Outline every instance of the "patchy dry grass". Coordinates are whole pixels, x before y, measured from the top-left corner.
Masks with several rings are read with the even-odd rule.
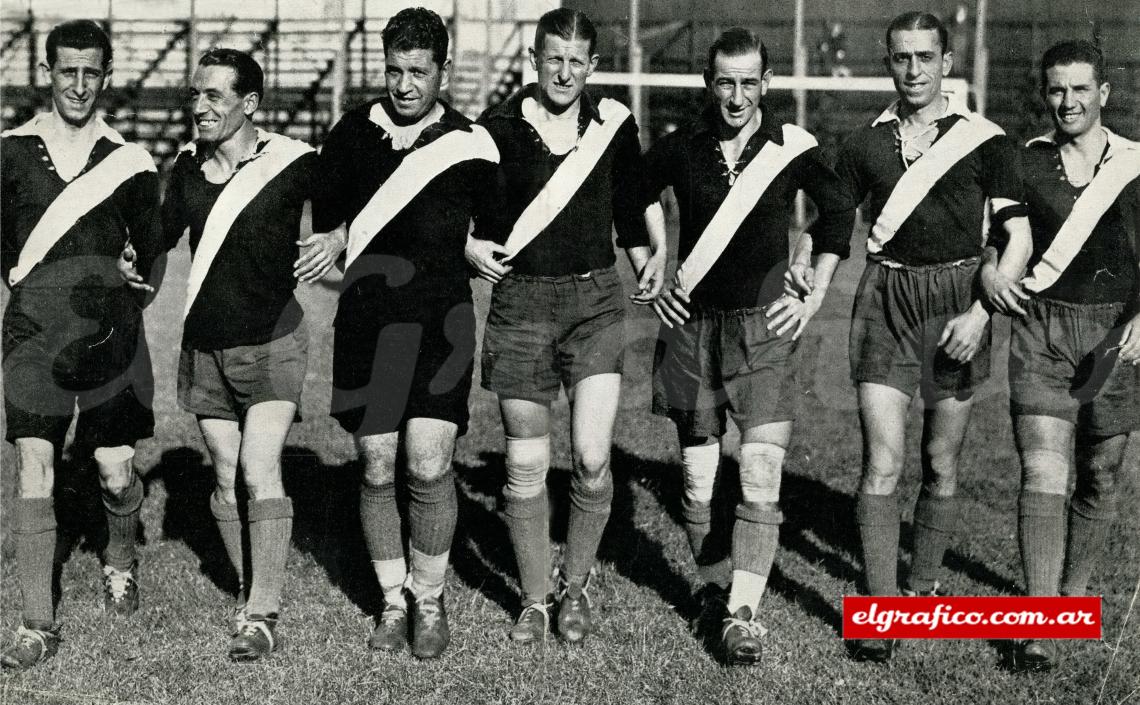
[[[62,472],[59,505],[69,532],[60,612],[66,640],[59,655],[38,669],[0,679],[0,701],[7,703],[491,703],[831,703],[1122,703],[1138,699],[1140,611],[1124,622],[1140,573],[1140,522],[1136,474],[1140,443],[1130,447],[1122,516],[1111,540],[1109,563],[1094,577],[1093,591],[1104,593],[1104,642],[1067,642],[1063,667],[1051,675],[1026,676],[1003,669],[1003,645],[984,641],[910,642],[887,667],[847,660],[839,634],[841,595],[854,592],[860,568],[852,511],[861,449],[854,397],[846,378],[846,319],[860,262],[849,262],[803,346],[804,384],[798,429],[787,463],[783,502],[788,519],[762,616],[769,629],[763,666],[747,669],[725,668],[685,629],[695,574],[678,520],[680,481],[675,433],[668,422],[648,414],[650,352],[656,327],[644,310],[630,312],[626,385],[614,448],[615,506],[603,549],[596,595],[600,628],[583,646],[569,647],[553,639],[538,648],[513,645],[505,635],[518,601],[512,554],[497,507],[503,475],[502,436],[493,396],[479,389],[472,394],[473,425],[458,449],[461,518],[447,595],[454,637],[445,659],[429,663],[369,652],[363,647],[378,598],[359,533],[355,489],[360,478],[350,440],[327,416],[331,359],[329,329],[335,294],[326,286],[303,291],[313,346],[302,422],[290,434],[284,469],[297,514],[282,625],[285,649],[262,664],[238,666],[226,661],[225,611],[231,578],[206,504],[212,476],[195,423],[174,405],[174,373],[186,252],[176,252],[169,282],[147,314],[158,383],[156,436],[139,448],[149,492],[144,508],[143,607],[132,620],[111,620],[99,611],[96,507],[89,475]],[[1015,531],[1017,471],[1001,371],[982,394],[970,432],[961,485],[968,519],[947,560],[949,588],[959,594],[1017,594],[1020,578]],[[4,541],[1,588],[4,627],[14,628],[19,614],[11,541]],[[565,401],[558,403],[554,483],[565,483],[568,454]],[[13,491],[12,448],[4,446],[4,497]],[[911,462],[903,494],[917,494],[917,471]],[[477,284],[477,307],[484,314],[488,290]],[[1007,346],[999,345],[994,368],[1003,371]],[[916,433],[908,457],[917,458]]]

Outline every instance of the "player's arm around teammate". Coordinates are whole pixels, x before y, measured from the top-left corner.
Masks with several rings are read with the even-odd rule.
[[[548,12],[538,22],[532,59],[539,80],[481,117],[500,149],[501,211],[478,218],[475,236],[468,240],[467,257],[480,276],[495,282],[482,353],[482,385],[498,394],[507,440],[507,485],[504,491],[505,514],[520,573],[524,606],[510,637],[526,643],[546,637],[552,608],[546,474],[550,464],[550,406],[564,386],[571,403],[572,482],[567,543],[558,583],[558,630],[568,641],[581,641],[592,628],[588,587],[599,543],[608,518],[613,491],[609,452],[619,400],[623,351],[623,303],[614,261],[611,229],[639,274],[639,302],[648,303],[660,289],[664,244],[651,242],[640,201],[642,163],[636,123],[626,108],[613,100],[594,101],[583,89],[599,58],[594,52],[596,31],[587,16],[565,8]]]
[[[316,153],[305,143],[255,128],[252,119],[265,92],[262,68],[246,52],[218,48],[203,55],[189,85],[189,104],[199,137],[180,152],[173,166],[163,205],[163,227],[168,250],[189,230],[192,258],[183,313],[183,334],[178,376],[178,397],[181,408],[195,414],[214,467],[216,485],[209,504],[239,583],[232,615],[233,634],[227,654],[235,661],[259,660],[279,647],[277,627],[293,518],[292,500],[283,491],[281,456],[289,429],[298,415],[307,362],[308,338],[301,308],[293,293],[297,280],[312,281],[328,271],[343,245],[343,233],[331,232],[301,237],[303,206],[317,191]],[[153,289],[124,259],[119,269],[136,288]],[[248,499],[245,513],[239,509],[238,468]],[[303,257],[298,247],[313,246]],[[248,554],[242,537],[248,531]]]
[[[973,292],[980,257],[983,210],[989,198],[994,224],[1023,239],[1027,225],[1013,162],[1013,147],[998,127],[978,115],[955,107],[941,91],[941,80],[954,63],[945,28],[929,13],[912,12],[894,18],[886,33],[888,53],[883,62],[894,80],[898,100],[874,121],[856,131],[842,146],[836,169],[858,203],[870,194],[865,214],[872,224],[868,245],[868,265],[857,292],[850,342],[852,377],[857,387],[864,442],[862,477],[856,510],[863,550],[865,575],[869,594],[897,594],[899,511],[895,490],[904,465],[907,409],[917,388],[926,404],[921,455],[923,483],[915,513],[915,550],[905,590],[918,595],[936,592],[943,555],[959,522],[956,501],[958,464],[976,388],[989,376],[989,315]],[[788,274],[794,289],[803,295],[828,284],[836,262],[822,253],[811,276],[800,259]],[[893,643],[874,641],[856,645],[855,657],[880,660],[891,658]]]
[[[55,654],[60,640],[51,588],[57,521],[53,501],[55,459],[60,456],[76,405],[79,409],[73,454],[82,457],[94,450],[108,526],[108,542],[104,549],[103,608],[109,613],[128,615],[138,609],[137,556],[138,517],[145,490],[133,466],[134,444],[153,432],[151,370],[138,299],[114,273],[116,253],[132,237],[141,251],[140,265],[148,268],[159,245],[157,176],[152,158],[141,148],[127,143],[94,113],[112,70],[112,46],[105,32],[91,20],[63,22],[49,33],[43,77],[50,84],[52,110],[3,135],[2,188],[3,276],[12,293],[3,318],[3,355],[7,438],[17,449],[16,497],[11,506],[18,582],[23,596],[23,620],[14,642],[0,654],[4,668],[26,669]]]
[[[1027,592],[1031,595],[1084,595],[1105,550],[1106,540],[1117,513],[1117,491],[1128,434],[1140,428],[1140,378],[1138,332],[1140,325],[1140,215],[1134,206],[1140,193],[1140,144],[1121,138],[1103,126],[1100,115],[1110,96],[1102,52],[1087,41],[1066,41],[1047,49],[1041,61],[1041,93],[1054,125],[1052,133],[1031,140],[1018,155],[1032,233],[1030,247],[1011,241],[995,266],[992,255],[984,269],[982,283],[994,307],[1013,316],[1010,357],[1010,407],[1022,471],[1018,510],[1018,537]],[[1047,640],[1021,644],[1021,666],[1036,670],[1052,669],[1059,661],[1058,642]],[[1067,491],[1073,469],[1076,483],[1071,499]],[[1019,277],[1028,263],[1028,276]]]
[[[763,42],[746,28],[733,28],[720,35],[710,48],[705,78],[711,104],[693,123],[661,139],[647,154],[647,200],[656,201],[664,188],[672,187],[680,209],[679,267],[672,286],[653,303],[662,323],[655,357],[653,410],[674,420],[680,438],[684,484],[682,511],[691,549],[705,585],[697,592],[697,630],[718,629],[724,657],[729,663],[758,663],[764,633],[757,616],[775,555],[782,516],[779,500],[783,460],[790,439],[797,390],[797,339],[818,308],[818,298],[805,301],[783,294],[780,279],[787,267],[788,235],[797,191],[804,188],[821,212],[813,228],[821,250],[845,257],[855,211],[844,186],[824,161],[814,137],[792,125],[781,125],[763,109],[761,100],[771,76]],[[731,529],[713,521],[713,515],[732,508],[713,507],[713,492],[728,415],[741,430],[740,465],[741,499]]]

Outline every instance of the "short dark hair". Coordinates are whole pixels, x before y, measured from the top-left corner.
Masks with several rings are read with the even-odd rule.
[[[236,93],[243,96],[256,92],[260,98],[264,98],[264,73],[257,61],[249,54],[239,50],[228,48],[216,48],[208,51],[199,58],[198,65],[203,67],[208,66],[221,66],[233,68],[235,75],[233,86]]]
[[[709,48],[706,75],[711,76],[714,70],[715,60],[718,54],[722,54],[726,56],[738,56],[758,51],[762,61],[761,68],[762,73],[768,69],[768,52],[760,38],[752,31],[743,27],[733,27],[726,30],[719,35]]]
[[[433,61],[441,68],[447,59],[449,40],[445,24],[438,14],[422,7],[403,9],[389,20],[382,33],[382,40],[385,52],[431,49]]]
[[[896,31],[919,30],[933,30],[937,31],[943,54],[951,51],[948,32],[945,26],[938,17],[928,12],[918,11],[909,11],[894,18],[889,25],[885,34],[885,45],[888,53],[890,52],[891,40],[891,34]]]
[[[110,39],[102,27],[93,20],[73,20],[56,25],[50,32],[46,40],[46,55],[48,67],[52,67],[57,59],[59,47],[63,47],[81,50],[97,48],[102,50],[102,63],[104,68],[112,62],[112,49]]]
[[[1042,91],[1046,86],[1046,69],[1059,65],[1068,65],[1076,63],[1087,63],[1093,67],[1095,79],[1099,85],[1105,82],[1106,78],[1105,61],[1103,53],[1097,46],[1086,40],[1068,40],[1055,44],[1045,51],[1041,61],[1040,72],[1040,79]]]
[[[534,50],[539,53],[544,47],[545,38],[548,34],[557,36],[568,41],[586,39],[589,44],[588,54],[593,55],[597,39],[597,31],[595,26],[588,16],[583,12],[569,8],[562,7],[550,11],[541,16],[536,27],[534,43]]]

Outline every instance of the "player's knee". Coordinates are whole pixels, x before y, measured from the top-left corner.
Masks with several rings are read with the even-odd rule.
[[[742,494],[745,503],[771,504],[778,503],[783,463],[786,451],[783,447],[769,443],[745,443],[740,446],[740,479]]]
[[[236,506],[238,502],[235,485],[232,483],[226,485],[216,484],[213,492],[211,496],[211,506],[217,504],[231,506]]]
[[[1023,491],[1062,495],[1067,494],[1068,487],[1069,465],[1068,455],[1054,450],[1044,449],[1024,450],[1021,455],[1022,473],[1022,487]]]
[[[437,482],[452,470],[451,453],[440,454],[434,453],[432,454],[421,454],[407,457],[407,467],[409,479],[415,479],[425,483]]]
[[[1117,513],[1117,477],[1116,468],[1091,467],[1078,472],[1076,486],[1071,505],[1074,511],[1088,518],[1097,519],[1110,519],[1115,517]]]
[[[450,471],[450,463],[441,470],[419,474],[408,472],[407,485],[409,494],[413,501],[423,504],[445,504],[452,501],[455,496],[454,475]]]
[[[863,473],[865,477],[870,476],[877,478],[889,478],[897,480],[902,471],[905,457],[903,451],[886,445],[875,445],[867,448],[865,453]]]
[[[49,442],[42,439],[28,438],[30,439],[17,439],[16,444],[18,452],[18,496],[22,498],[46,498],[51,496],[54,483],[54,446]]]
[[[362,481],[366,485],[373,487],[378,487],[395,483],[395,469],[394,464],[366,462],[363,473]]]
[[[284,492],[280,457],[260,457],[247,461],[243,459],[243,478],[251,500],[273,499],[285,497]]]
[[[507,482],[504,494],[509,498],[524,500],[539,496],[545,489],[546,477],[549,467],[550,458],[549,435],[529,438],[520,438],[506,437],[506,460]]]
[[[588,483],[602,482],[604,477],[609,474],[610,458],[609,449],[591,448],[583,448],[572,451],[574,476],[579,478]]]
[[[720,456],[720,447],[718,443],[682,447],[682,461],[684,485],[684,496],[686,505],[708,505],[712,500]]]
[[[135,453],[132,447],[126,445],[114,447],[99,447],[94,450],[93,455],[98,468],[101,486],[105,494],[116,499],[121,498],[134,483],[135,475],[133,464],[133,460]]]

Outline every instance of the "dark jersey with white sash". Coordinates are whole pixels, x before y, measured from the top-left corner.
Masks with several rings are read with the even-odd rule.
[[[644,167],[635,119],[627,116],[575,193],[542,231],[510,261],[515,273],[542,276],[556,276],[586,272],[612,266],[616,261],[610,236],[615,229],[617,247],[628,248],[649,245],[641,196]],[[536,130],[522,115],[523,100],[537,97],[537,84],[531,84],[523,88],[508,100],[487,110],[479,121],[492,135],[500,153],[498,196],[488,209],[482,209],[476,220],[476,237],[505,243],[515,223],[571,153],[556,155],[551,153]],[[601,124],[603,119],[590,95],[582,93],[577,127],[581,138],[592,121]]]
[[[494,190],[494,163],[484,155],[480,158],[460,158],[453,164],[435,164],[447,167],[421,184],[413,184],[395,208],[388,206],[385,221],[347,268],[337,316],[338,323],[350,317],[375,316],[377,305],[412,306],[431,300],[445,303],[471,300],[470,285],[464,247],[475,205],[488,200]],[[474,138],[471,121],[442,101],[443,113],[439,120],[425,127],[410,149],[393,150],[391,138],[380,123],[384,120],[370,118],[374,110],[385,110],[386,98],[347,112],[328,135],[320,154],[322,194],[314,203],[314,228],[325,231],[344,223],[351,229],[361,226],[356,221],[387,181],[406,161],[422,155],[433,144],[452,133]],[[432,163],[455,155],[432,156]]]
[[[690,294],[693,303],[720,309],[736,309],[768,304],[780,295],[789,252],[788,235],[791,226],[796,192],[802,188],[815,203],[820,215],[808,231],[812,233],[815,253],[828,252],[847,258],[855,205],[835,173],[827,166],[818,147],[812,147],[794,157],[771,182],[752,210],[745,216],[716,262]],[[708,110],[697,120],[658,140],[646,155],[646,191],[643,203],[653,203],[665,187],[672,186],[680,210],[679,263],[687,258],[731,190],[733,182],[770,141],[782,146],[786,143],[781,126],[766,120],[748,141],[736,165],[730,171],[718,143],[717,123],[720,118],[716,111]]]
[[[1108,303],[1135,302],[1140,281],[1140,176],[1127,183],[1097,221],[1075,255],[1053,283],[1039,292],[1044,297],[1073,303]],[[1073,210],[1074,205],[1091,185],[1074,186],[1067,180],[1058,147],[1050,135],[1030,141],[1019,153],[1019,164],[1025,190],[1025,199],[1033,237],[1033,252],[1027,269],[1031,273],[1050,247]],[[1139,144],[1111,135],[1095,174],[1099,174],[1111,158],[1124,155],[1125,151],[1140,150]]]
[[[44,253],[28,266],[13,288],[15,292],[34,290],[70,297],[74,289],[121,290],[122,296],[131,296],[118,273],[116,262],[128,238],[135,244],[140,272],[147,273],[153,261],[162,249],[158,215],[158,178],[152,162],[148,171],[129,170],[104,173],[105,160],[119,150],[132,150],[136,161],[145,163],[149,158],[141,147],[127,144],[107,126],[91,150],[87,163],[73,182],[87,176],[103,181],[108,193],[97,196],[97,202],[84,205],[82,214],[72,211],[82,199],[64,193],[69,185],[57,173],[46,146],[34,126],[46,117],[38,116],[25,126],[5,133],[0,143],[4,159],[0,160],[0,271],[6,284],[32,234],[51,207],[64,210],[71,226],[64,226]],[[128,175],[124,180],[114,181],[118,175]]]
[[[296,283],[292,266],[299,256],[298,242],[304,202],[312,198],[316,185],[316,153],[311,151],[296,159],[270,179],[238,213],[212,261],[184,323],[182,346],[189,349],[212,350],[265,343],[292,332],[300,323],[303,312],[293,293]],[[181,151],[172,167],[162,209],[166,249],[174,248],[188,227],[191,252],[197,257],[208,217],[227,185],[209,183],[201,169],[201,157],[194,148]],[[266,149],[271,135],[259,130],[254,157],[241,163],[229,181],[233,181],[240,172],[254,165]]]
[[[1015,144],[1002,134],[994,134],[953,164],[933,184],[878,253],[888,259],[914,266],[943,263],[979,256],[983,246],[983,222],[986,198],[1006,199],[1020,203],[1021,195],[1015,167]],[[856,129],[841,146],[835,170],[847,185],[855,201],[861,203],[869,196],[861,218],[869,225],[876,222],[901,178],[927,156],[909,162],[905,159],[897,129],[899,121],[894,105],[872,122]],[[963,123],[961,131],[993,129],[993,125],[977,114],[952,111],[935,121],[938,136],[927,153],[959,123]],[[1001,220],[1025,214],[1019,206],[1010,206],[999,213]]]

